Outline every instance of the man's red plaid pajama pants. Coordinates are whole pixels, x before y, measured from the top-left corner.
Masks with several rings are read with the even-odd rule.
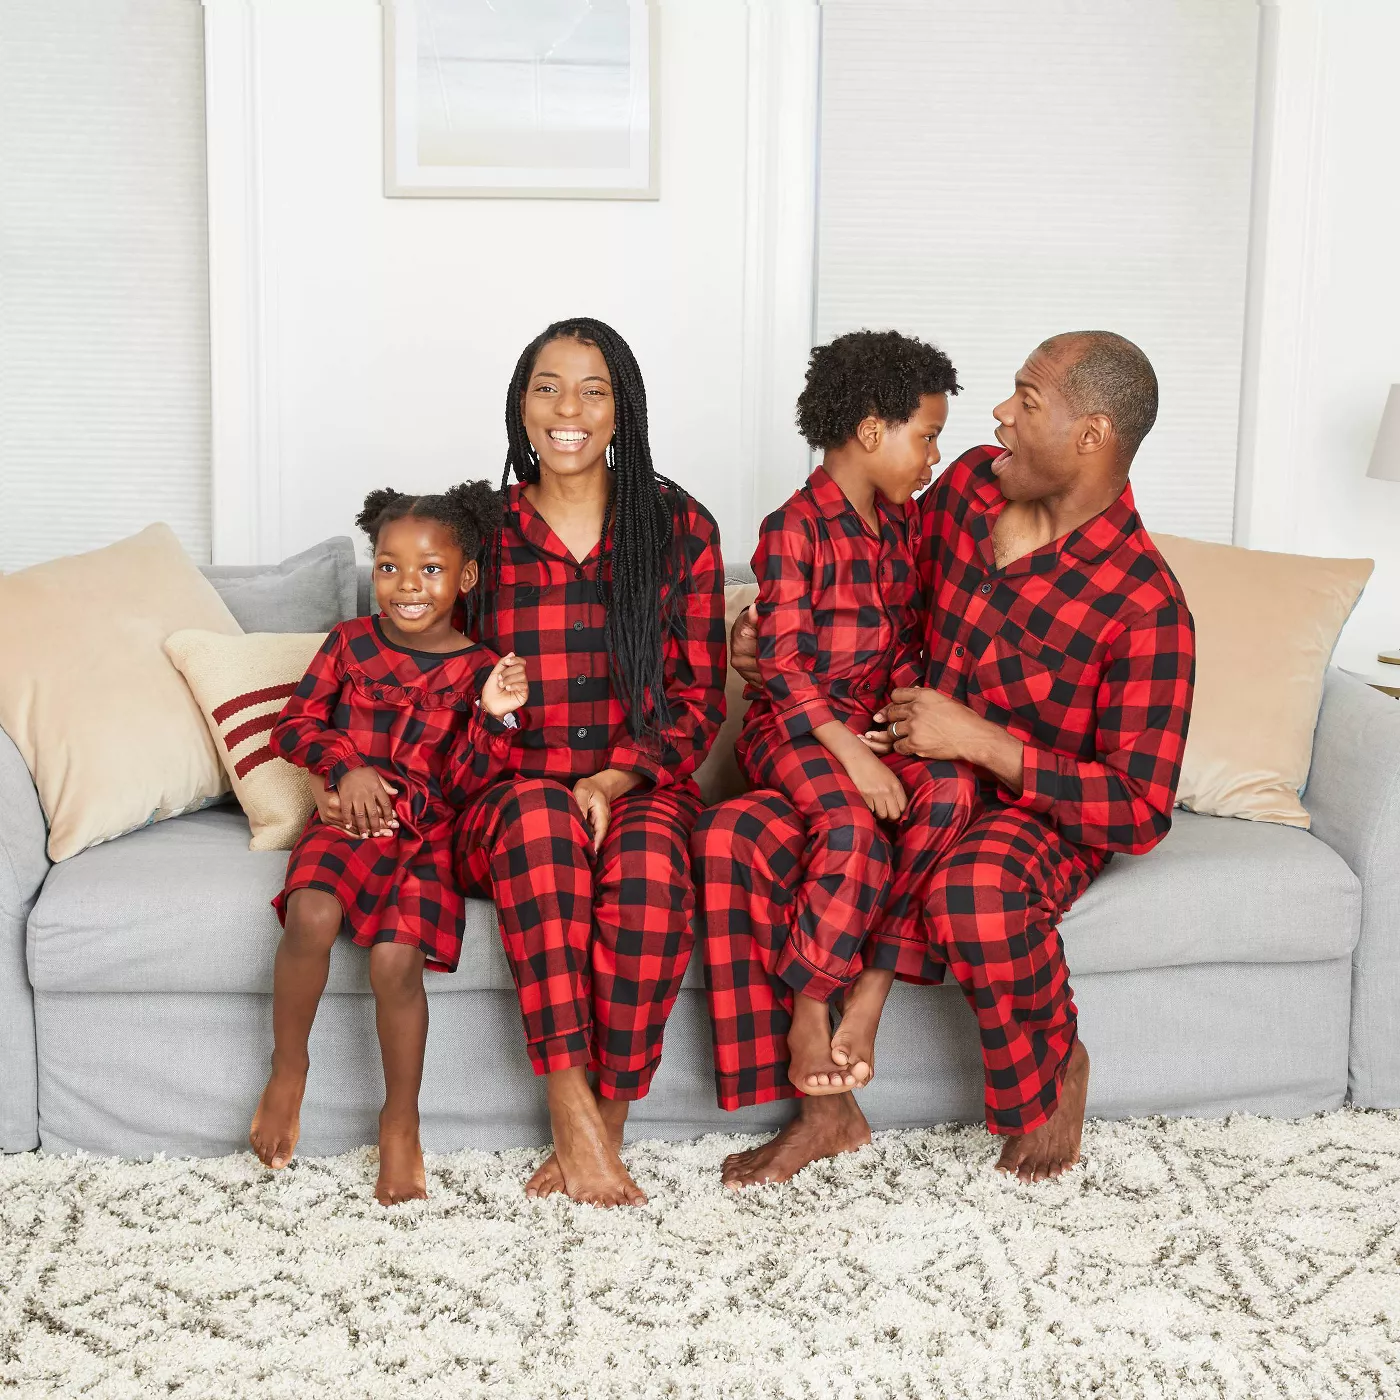
[[[938,982],[950,967],[978,1020],[984,1062],[986,1111],[991,1132],[1030,1132],[1052,1114],[1076,1031],[1076,1014],[1057,928],[1060,918],[1105,862],[1105,854],[1070,844],[1044,817],[1019,808],[945,800],[933,814],[944,821],[921,892],[922,908],[885,920],[865,945],[865,962],[893,969],[903,981]],[[703,812],[691,842],[705,916],[704,953],[714,1035],[719,1104],[727,1110],[796,1094],[787,1076],[786,1041],[792,992],[773,973],[790,930],[789,909],[802,878],[807,831],[793,806],[778,792],[758,790]],[[973,784],[972,774],[958,765],[964,783]],[[896,841],[912,828],[907,819]]]
[[[600,1093],[613,1100],[644,1097],[660,1058],[663,1031],[692,951],[694,894],[688,859],[688,838],[703,803],[693,783],[629,792],[613,803],[609,828],[597,856],[570,786],[553,779],[520,777],[497,785],[473,801],[458,821],[454,842],[456,866],[469,893],[493,899],[521,1005],[528,1053],[537,1075],[580,1065],[597,1069]]]
[[[788,936],[777,950],[772,972],[788,989],[826,1002],[848,987],[862,969],[860,954],[868,935],[892,918],[894,936],[914,937],[913,920],[921,885],[959,827],[970,817],[977,786],[969,771],[892,754],[883,760],[904,785],[911,800],[898,827],[882,822],[869,809],[843,764],[810,733],[788,738],[775,726],[765,726],[742,736],[740,762],[754,787],[780,791],[797,811],[805,832],[802,876],[786,909]]]

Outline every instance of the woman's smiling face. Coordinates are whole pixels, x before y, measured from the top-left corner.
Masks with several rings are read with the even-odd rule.
[[[526,431],[544,469],[561,476],[577,476],[589,472],[602,462],[615,429],[615,402],[610,375],[602,353],[596,346],[573,339],[556,339],[540,350],[520,404]]]

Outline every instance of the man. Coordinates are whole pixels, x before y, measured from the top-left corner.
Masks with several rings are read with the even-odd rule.
[[[1029,1182],[1057,1176],[1078,1161],[1089,1074],[1058,930],[1060,918],[1115,851],[1146,852],[1169,830],[1188,723],[1194,674],[1194,633],[1184,597],[1137,517],[1128,478],[1131,461],[1157,416],[1157,381],[1147,357],[1132,343],[1108,332],[1075,332],[1043,342],[1017,374],[1014,393],[994,410],[1000,446],[965,453],[921,499],[920,574],[928,604],[924,630],[925,687],[897,691],[876,720],[889,728],[868,736],[871,746],[959,764],[979,779],[979,801],[963,823],[925,887],[921,943],[871,940],[865,966],[912,981],[939,981],[950,968],[979,1020],[988,1128],[1007,1139],[996,1166]],[[778,793],[753,792],[705,812],[691,842],[707,920],[705,951],[721,1078],[721,1102],[729,1108],[797,1093],[772,1061],[785,1053],[785,990],[771,971],[805,848],[802,824]],[[769,1143],[726,1160],[723,1180],[731,1187],[788,1179],[806,1164],[869,1142],[869,1127],[850,1093],[801,1098],[797,1116]],[[752,682],[755,629],[742,617],[731,638],[732,664]]]

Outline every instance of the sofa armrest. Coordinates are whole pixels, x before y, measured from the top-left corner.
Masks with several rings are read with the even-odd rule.
[[[1312,818],[1312,832],[1340,854],[1360,880],[1363,891],[1361,935],[1353,956],[1349,1081],[1351,1101],[1361,1107],[1400,1107],[1400,702],[1333,668],[1328,671],[1304,803]]]
[[[9,736],[0,730],[0,829],[0,1152],[26,1151],[38,1146],[36,1037],[32,994],[26,963],[26,930],[29,914],[50,866],[46,851],[47,832],[42,810],[28,768]]]

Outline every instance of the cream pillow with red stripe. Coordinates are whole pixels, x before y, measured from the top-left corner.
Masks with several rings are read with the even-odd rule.
[[[183,676],[204,716],[237,798],[249,820],[252,850],[290,850],[314,807],[306,771],[273,754],[269,744],[270,731],[325,638],[325,634],[256,633],[233,637],[200,630],[184,630],[171,635],[164,645],[169,658]]]

